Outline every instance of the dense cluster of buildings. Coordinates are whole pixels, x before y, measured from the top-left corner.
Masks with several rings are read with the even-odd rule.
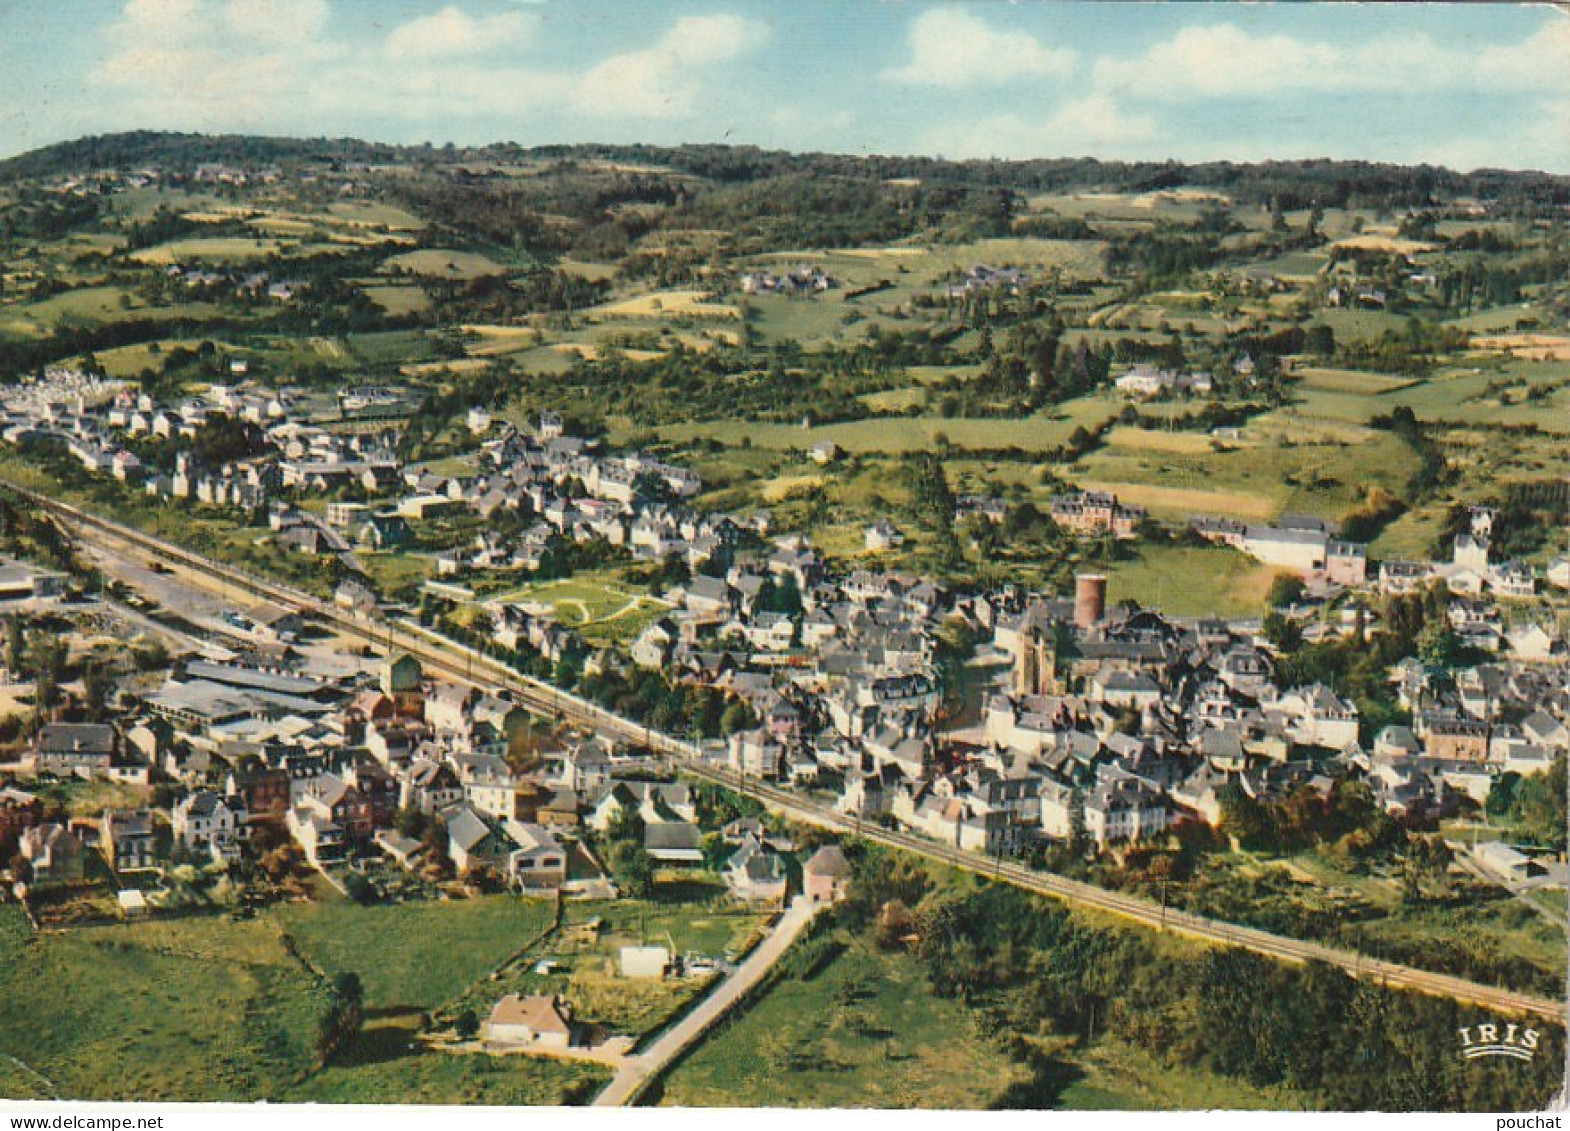
[[[1491,541],[1494,513],[1490,507],[1476,507],[1471,510],[1468,530],[1454,537],[1450,561],[1386,560],[1371,568],[1366,544],[1337,540],[1333,524],[1313,516],[1287,515],[1272,524],[1248,524],[1233,519],[1204,517],[1193,520],[1192,529],[1210,541],[1234,547],[1266,563],[1313,581],[1345,588],[1369,586],[1384,595],[1409,594],[1441,580],[1451,593],[1477,597],[1485,595],[1508,601],[1532,598],[1537,593],[1537,576],[1530,566],[1519,560],[1494,561]],[[1570,588],[1570,574],[1562,557],[1548,568],[1545,580],[1559,588]]]
[[[968,269],[963,277],[945,287],[945,296],[950,299],[962,299],[975,294],[989,292],[999,292],[1015,296],[1029,286],[1032,280],[1029,274],[1016,268],[1009,267],[997,268],[984,264],[977,264]]]
[[[1113,381],[1117,390],[1131,396],[1148,397],[1163,395],[1209,395],[1214,389],[1214,381],[1211,375],[1205,372],[1191,372],[1160,368],[1141,363],[1132,366]]]
[[[1334,592],[1399,592],[1439,579],[1449,588],[1447,615],[1459,639],[1498,658],[1448,678],[1415,662],[1390,674],[1413,721],[1367,734],[1358,706],[1325,687],[1278,680],[1276,654],[1256,621],[1176,621],[1149,610],[1107,608],[1105,578],[1083,575],[1071,600],[1007,589],[964,593],[894,571],[832,568],[804,536],[769,537],[767,521],[692,510],[701,481],[687,469],[569,435],[553,413],[527,431],[472,418],[480,447],[473,472],[449,476],[400,463],[385,432],[336,433],[295,419],[286,396],[219,385],[171,409],[81,375],[55,374],[49,395],[27,386],[5,403],[8,426],[102,446],[114,474],[114,437],[192,435],[209,413],[226,412],[266,430],[268,452],[218,469],[198,469],[183,452],[167,485],[170,498],[266,508],[278,537],[302,552],[352,554],[354,545],[397,546],[415,526],[465,514],[488,520],[473,542],[439,554],[439,573],[536,567],[555,540],[602,540],[647,561],[684,562],[688,578],[662,593],[663,612],[625,645],[591,648],[545,603],[491,602],[479,627],[510,653],[528,648],[553,664],[575,655],[588,675],[643,668],[749,708],[714,754],[738,774],[823,791],[844,811],[977,850],[1002,851],[1038,839],[1084,835],[1099,843],[1150,836],[1185,818],[1215,822],[1229,787],[1261,798],[1363,778],[1390,812],[1425,820],[1485,796],[1500,773],[1539,771],[1568,746],[1565,644],[1550,625],[1507,623],[1496,600],[1533,594],[1532,571],[1489,558],[1492,513],[1478,509],[1447,563],[1368,562],[1366,546],[1339,540],[1330,523],[1294,515],[1266,525],[1200,518],[1194,530]],[[162,772],[191,789],[171,818],[176,840],[227,857],[259,814],[282,822],[308,858],[324,866],[374,850],[406,863],[427,848],[398,834],[392,820],[401,808],[444,816],[445,854],[459,870],[486,867],[522,889],[554,889],[570,883],[577,822],[604,830],[620,809],[638,812],[650,856],[669,865],[701,860],[701,836],[686,786],[620,779],[630,755],[594,737],[548,754],[540,770],[519,776],[505,756],[523,713],[504,699],[426,683],[411,659],[400,657],[375,687],[340,687],[292,671],[186,662],[124,728],[45,727],[36,754],[41,772],[119,777]],[[1100,491],[1054,497],[1050,517],[1073,534],[1131,538],[1144,512]],[[774,892],[784,867],[772,845],[740,843],[727,871],[737,892]],[[1377,626],[1366,606],[1306,625],[1318,637],[1361,634]],[[1000,501],[970,496],[956,502],[956,517],[1003,522]],[[894,548],[903,536],[886,518],[866,530],[868,550]],[[316,491],[332,494],[319,518],[293,502]],[[138,841],[129,815],[113,834],[123,846]],[[954,652],[955,627],[980,646]],[[960,723],[961,682],[974,703]]]
[[[738,280],[744,294],[778,294],[793,295],[814,294],[833,289],[839,285],[836,278],[811,265],[804,264],[782,273],[760,270],[743,273]]]
[[[648,776],[646,759],[593,735],[538,744],[527,772],[516,770],[515,746],[528,723],[522,708],[500,695],[429,680],[413,657],[398,653],[370,678],[327,679],[244,661],[220,663],[192,658],[177,663],[161,687],[138,698],[116,723],[45,723],[34,741],[30,770],[35,777],[172,784],[175,799],[165,808],[110,809],[88,819],[50,819],[38,797],[14,784],[0,792],[0,846],[21,854],[35,883],[81,880],[88,852],[98,851],[117,873],[157,868],[179,860],[234,862],[265,825],[272,843],[285,833],[309,863],[341,878],[344,867],[377,857],[414,871],[446,861],[459,876],[483,869],[518,890],[606,894],[611,890],[579,832],[584,825],[603,831],[623,805],[643,815],[650,854],[662,863],[698,863],[701,837],[690,791],[683,785],[623,780],[623,775]],[[411,839],[399,814],[439,818],[440,839]]]
[[[349,568],[351,603],[360,604],[368,588],[352,555],[355,549],[395,550],[412,542],[418,525],[465,516],[494,521],[509,512],[529,520],[506,538],[485,530],[438,556],[438,572],[537,568],[553,540],[603,540],[650,561],[677,554],[695,562],[709,556],[741,529],[732,519],[697,514],[684,504],[702,489],[697,474],[640,453],[605,453],[597,442],[565,434],[559,416],[547,412],[529,434],[470,412],[470,429],[485,434],[475,474],[443,475],[403,463],[396,453],[396,433],[387,427],[339,431],[308,420],[288,394],[249,386],[210,385],[204,392],[165,406],[124,384],[65,369],[50,371],[43,381],[16,387],[0,404],[0,436],[10,443],[55,439],[89,471],[115,478],[163,502],[265,513],[280,545],[304,555],[339,555]],[[265,450],[215,466],[205,466],[193,450],[199,431],[218,414],[262,429]],[[141,440],[166,440],[177,446],[170,471],[147,467],[135,451]],[[378,389],[346,393],[344,403],[377,402]],[[295,505],[314,496],[330,500],[315,509]]]

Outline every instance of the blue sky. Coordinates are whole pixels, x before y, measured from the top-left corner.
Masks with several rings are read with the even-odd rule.
[[[365,138],[398,142],[733,142],[799,150],[982,157],[1092,156],[1140,159],[1352,158],[1570,171],[1570,17],[1543,4],[1128,4],[803,0],[107,0],[0,0],[0,153],[9,154],[80,135],[139,128]]]

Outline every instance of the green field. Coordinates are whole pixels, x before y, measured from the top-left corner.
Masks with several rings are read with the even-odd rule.
[[[1062,446],[1076,427],[1097,425],[1121,410],[1122,400],[1105,395],[1077,399],[1024,418],[946,418],[936,415],[876,418],[804,428],[798,425],[762,423],[734,420],[668,425],[657,429],[662,440],[683,442],[702,437],[733,445],[743,444],[780,449],[804,449],[822,441],[833,441],[848,452],[880,452],[894,454],[936,448],[944,438],[952,447],[964,449],[993,449],[1016,448],[1026,452],[1044,452]]]
[[[147,264],[166,265],[196,260],[239,263],[283,252],[295,241],[289,239],[233,237],[194,237],[172,241],[132,253],[131,259]]]
[[[1564,920],[1570,912],[1570,900],[1564,887],[1557,888],[1538,888],[1527,893],[1527,898],[1550,913]]]
[[[1276,571],[1230,548],[1145,546],[1139,548],[1139,561],[1116,562],[1100,567],[1108,576],[1108,601],[1113,604],[1128,599],[1176,616],[1220,615],[1225,616],[1261,615],[1265,609],[1265,598]]]
[[[654,899],[576,902],[568,905],[564,927],[495,980],[476,981],[448,1012],[467,1006],[483,1016],[502,994],[560,994],[582,1018],[605,1026],[614,1033],[642,1037],[657,1031],[709,985],[706,978],[654,980],[622,978],[618,968],[620,948],[631,945],[665,945],[678,955],[692,953],[716,958],[743,952],[758,940],[766,917],[760,910],[730,901],[723,886],[711,877],[692,875],[660,883]],[[533,963],[548,958],[560,965],[555,973],[536,973]]]
[[[1371,372],[1323,368],[1305,367],[1296,371],[1301,387],[1334,392],[1346,392],[1376,395],[1397,391],[1409,387],[1415,383],[1415,379],[1391,376]]]
[[[661,1106],[768,1106],[812,1108],[919,1108],[976,1109],[1043,1106],[1073,1110],[1291,1109],[1306,1106],[1286,1089],[1261,1089],[1205,1071],[1167,1067],[1149,1052],[1106,1040],[1081,1047],[1059,1040],[1039,1040],[1047,1062],[1037,1076],[977,1031],[973,1017],[961,1004],[931,994],[918,962],[906,954],[876,951],[864,940],[850,940],[845,951],[810,978],[788,975],[751,1008],[724,1021],[667,1075],[658,1094]]]
[[[609,1073],[601,1067],[540,1059],[458,1055],[416,1046],[418,1008],[452,994],[550,924],[549,903],[498,898],[362,909],[345,901],[282,907],[245,922],[200,917],[87,928],[34,938],[15,904],[0,905],[0,1097],[19,1098],[62,1097],[105,1100],[557,1104],[583,1102],[602,1086]],[[315,1070],[316,1020],[324,1000],[316,976],[286,947],[286,929],[305,959],[332,974],[352,969],[363,978],[368,1018],[365,1030],[331,1067]]]
[[[193,348],[193,343],[170,339],[162,339],[151,342],[140,343],[99,351],[94,355],[110,377],[126,378],[134,377],[146,369],[158,370],[169,351],[178,348]],[[243,356],[249,355],[250,350],[239,350],[228,344],[214,342],[220,349]]]
[[[373,1022],[338,1063],[324,1069],[286,1093],[287,1102],[375,1104],[380,1103],[436,1105],[559,1106],[586,1103],[611,1078],[609,1069],[593,1064],[524,1056],[458,1055],[437,1050],[411,1048],[411,1031],[397,1024]]]
[[[87,325],[113,323],[136,319],[178,317],[199,320],[217,316],[220,308],[208,303],[184,303],[172,306],[151,306],[126,288],[109,285],[83,287],[63,292],[35,302],[0,304],[0,332],[24,336],[42,336],[63,325]]]
[[[1029,1074],[976,1032],[964,1007],[931,994],[918,963],[907,955],[878,953],[862,942],[852,942],[848,950],[809,980],[787,976],[750,1009],[724,1021],[666,1077],[660,1098],[661,1105],[697,1107],[843,1107],[972,1109],[993,1106]]]
[[[284,949],[275,930],[260,921],[232,925],[212,918],[99,927],[43,938],[0,961],[0,1054],[17,1058],[51,1082],[60,1095],[73,1098],[201,1101],[276,1098],[312,1063],[319,996],[316,981]],[[0,946],[12,952],[14,932],[8,929]]]
[[[341,201],[328,204],[327,212],[333,220],[355,228],[361,226],[386,229],[392,231],[417,231],[426,227],[425,220],[399,207],[376,201]]]
[[[381,594],[388,596],[399,595],[431,578],[435,572],[430,557],[405,551],[393,552],[364,551],[355,555]]]
[[[147,804],[149,788],[100,780],[87,780],[72,778],[41,785],[36,792],[41,796],[62,806],[68,815],[74,817],[98,816],[105,808],[131,808]]]
[[[1143,497],[1135,490],[1120,491],[1128,500],[1171,518],[1197,513],[1237,514],[1243,517],[1269,517],[1282,511],[1305,512],[1337,519],[1363,502],[1370,487],[1381,487],[1398,496],[1417,465],[1416,456],[1395,434],[1362,429],[1351,434],[1338,427],[1324,428],[1300,410],[1260,417],[1246,430],[1251,442],[1243,444],[1221,443],[1187,452],[1113,446],[1091,453],[1075,465],[1074,478],[1116,490],[1120,484],[1145,484],[1154,490]]]
[[[397,316],[412,313],[423,313],[429,310],[431,306],[430,300],[423,290],[413,286],[402,285],[365,286],[365,295],[390,315]]]
[[[466,281],[486,276],[503,274],[507,269],[482,254],[440,248],[413,251],[394,256],[384,261],[380,269],[384,272],[400,271],[404,273]]]
[[[281,907],[270,917],[294,938],[303,956],[329,973],[353,969],[363,979],[368,1007],[430,1009],[442,1003],[538,936],[552,921],[553,909],[549,901],[490,895],[479,899],[362,907],[344,902],[298,904]]]
[[[1066,1055],[1063,1075],[1069,1080],[1056,1106],[1066,1110],[1177,1111],[1232,1110],[1270,1111],[1310,1109],[1304,1098],[1283,1087],[1256,1087],[1238,1079],[1195,1068],[1174,1068],[1164,1065],[1148,1051],[1115,1041],[1103,1041]]]

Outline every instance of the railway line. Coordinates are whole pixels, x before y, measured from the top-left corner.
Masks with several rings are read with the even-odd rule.
[[[1188,913],[1136,897],[1031,869],[861,821],[764,782],[742,778],[707,761],[697,746],[636,723],[544,682],[518,673],[483,653],[409,623],[364,617],[279,582],[219,563],[131,528],[9,483],[9,488],[74,530],[180,566],[223,587],[289,606],[343,633],[381,647],[405,651],[442,676],[472,685],[507,688],[529,709],[642,745],[673,760],[689,776],[724,786],[751,797],[791,819],[905,851],[1058,900],[1108,913],[1138,924],[1295,963],[1318,961],[1341,969],[1353,977],[1448,998],[1513,1015],[1535,1016],[1564,1025],[1565,1003],[1394,963],[1353,952]]]

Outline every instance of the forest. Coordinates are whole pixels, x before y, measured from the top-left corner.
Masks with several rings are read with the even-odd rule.
[[[1108,1037],[1129,1042],[1168,1063],[1197,1065],[1259,1085],[1284,1085],[1311,1098],[1311,1106],[1344,1111],[1520,1110],[1547,1107],[1562,1082],[1564,1030],[1541,1024],[1538,1053],[1531,1062],[1466,1061],[1460,1056],[1457,1031],[1492,1017],[1451,1000],[1389,990],[1322,965],[1286,966],[1238,949],[1176,947],[1144,931],[1090,923],[1054,903],[1007,886],[956,880],[903,856],[860,844],[852,846],[857,876],[838,915],[843,927],[871,935],[882,948],[909,948],[919,957],[934,991],[974,1009],[980,1027],[1033,1069],[1035,1093],[1017,1097],[1022,1106],[1049,1107],[1066,1079],[1061,1062],[1042,1050],[1053,1037],[1083,1046]]]

